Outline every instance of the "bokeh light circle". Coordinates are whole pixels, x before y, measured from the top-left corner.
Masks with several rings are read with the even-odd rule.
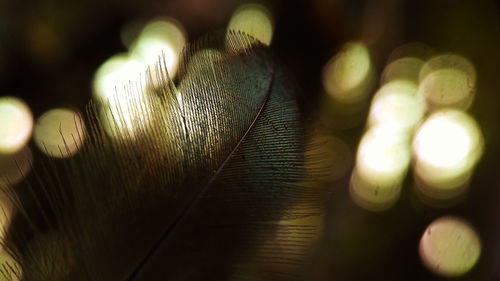
[[[385,126],[381,125],[370,129],[363,137],[359,145],[356,160],[357,166],[363,174],[370,178],[379,180],[392,179],[394,175],[400,175],[405,171],[410,161],[409,136],[397,129],[391,126]]]
[[[270,45],[272,40],[274,27],[274,21],[271,12],[263,5],[255,3],[250,3],[241,6],[234,12],[229,22],[227,29],[230,30],[241,31],[254,37],[266,45]]]
[[[381,85],[395,80],[408,80],[418,84],[418,79],[421,67],[424,63],[421,59],[413,57],[405,57],[396,60],[390,63],[385,67],[383,72],[381,76]]]
[[[93,94],[96,99],[107,102],[114,103],[124,95],[125,89],[129,84],[137,81],[142,74],[143,76],[146,70],[146,65],[132,58],[126,54],[120,53],[111,57],[100,66],[94,75],[93,84]]]
[[[482,155],[483,149],[483,137],[478,125],[472,117],[461,111],[450,109],[439,111],[434,113],[421,125],[416,134],[413,143],[413,152],[416,158],[415,165],[415,173],[429,188],[444,189],[454,189],[462,186],[467,178],[463,175],[468,175]]]
[[[464,73],[468,78],[470,84],[476,84],[477,75],[476,70],[474,66],[471,61],[461,55],[448,53],[435,56],[430,59],[423,65],[419,74],[419,81],[421,82],[431,73],[437,70],[442,69],[456,69],[456,70]]]
[[[470,80],[466,73],[452,68],[442,69],[436,70],[426,75],[422,82],[421,80],[419,91],[422,96],[425,97],[431,108],[453,107],[465,110],[469,108],[472,103],[475,93],[475,85]]]
[[[26,103],[20,99],[15,97],[6,96],[4,97],[0,97],[0,153],[14,153],[23,148],[31,137],[33,126],[33,117],[30,109]]]
[[[35,125],[34,136],[34,141],[40,150],[50,156],[59,158],[72,156],[81,148],[86,137],[86,133],[83,121],[79,113],[70,109],[60,108],[47,111],[39,117]]]
[[[368,88],[372,79],[372,65],[369,51],[366,46],[359,42],[349,42],[344,45],[338,54],[328,61],[323,70],[322,79],[323,85],[327,93],[335,100],[342,103],[356,103],[364,100],[368,94],[367,88]]]
[[[399,196],[402,183],[406,175],[410,162],[411,149],[410,148],[410,138],[407,132],[391,126],[385,126],[381,125],[369,129],[362,138],[357,151],[355,168],[351,177],[350,188],[350,193],[352,200],[360,206],[366,209],[376,211],[386,209],[392,205]]]
[[[455,277],[465,274],[473,268],[479,259],[481,252],[481,242],[479,236],[475,230],[470,224],[463,220],[452,216],[446,216],[433,221],[427,228],[420,239],[419,252],[421,259],[426,267],[433,272],[440,275],[448,277]]]
[[[382,124],[388,125],[407,130],[413,130],[422,118],[425,112],[425,103],[417,93],[417,85],[413,82],[406,80],[395,80],[386,84],[379,89],[373,98],[368,117],[368,123],[370,126],[374,126]]]
[[[444,54],[432,58],[423,65],[419,74],[419,83],[420,81],[419,93],[426,99],[431,110],[449,107],[457,108],[463,110],[467,110],[472,103],[475,95],[476,81],[476,71],[474,65],[468,60],[461,56],[453,54]]]
[[[134,43],[130,46],[130,57],[146,65],[153,66],[157,64],[162,55],[165,63],[170,77],[175,77],[179,62],[179,56],[187,41],[187,35],[181,23],[172,18],[167,18],[165,19],[159,19],[149,22],[143,29]]]

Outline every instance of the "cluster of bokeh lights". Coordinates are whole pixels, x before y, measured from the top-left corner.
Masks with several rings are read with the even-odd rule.
[[[476,72],[472,63],[462,56],[455,54],[436,55],[423,44],[413,43],[399,47],[391,54],[388,62],[381,75],[380,86],[370,103],[365,132],[360,140],[350,181],[350,196],[356,204],[369,211],[381,211],[389,209],[397,202],[404,187],[408,171],[412,169],[414,191],[418,198],[430,207],[445,208],[458,203],[465,198],[474,169],[484,150],[483,136],[477,122],[466,112],[472,104],[476,93]],[[477,261],[481,250],[480,239],[473,227],[463,220],[452,217],[443,217],[432,223],[421,238],[420,255],[425,266],[435,273],[446,276],[459,276],[469,271]],[[326,92],[335,103],[346,106],[367,103],[370,91],[369,84],[373,71],[368,47],[359,42],[345,43],[340,52],[325,65],[323,72],[323,85]]]
[[[469,108],[475,94],[476,75],[473,65],[465,58],[451,53],[432,57],[426,61],[418,57],[405,56],[393,59],[382,72],[381,86],[372,99],[369,111],[366,131],[359,145],[351,186],[351,195],[362,207],[371,210],[386,210],[397,201],[407,170],[412,162],[417,191],[422,200],[435,206],[447,206],[466,192],[469,180],[483,150],[483,137],[478,125],[473,118],[464,111]],[[342,74],[346,76],[358,74],[358,84],[362,75],[366,73],[365,64],[361,64],[358,71],[349,68]],[[325,90],[340,101],[349,99],[338,97],[336,88],[325,82]],[[340,89],[342,84],[337,76],[330,74],[328,82]],[[393,198],[387,194],[388,190],[393,191]],[[330,61],[324,69],[331,68]],[[355,93],[353,99],[359,99]],[[406,155],[412,155],[410,160]],[[344,51],[335,58],[343,55]],[[392,167],[386,164],[393,163]]]

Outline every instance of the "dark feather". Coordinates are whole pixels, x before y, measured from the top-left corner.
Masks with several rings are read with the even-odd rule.
[[[188,47],[183,54],[177,78],[171,81],[162,62],[146,76],[145,100],[132,99],[142,85],[130,84],[123,91],[130,96],[125,111],[110,111],[115,114],[99,114],[99,108],[113,106],[95,102],[89,106],[86,124],[88,138],[80,153],[64,160],[42,160],[24,184],[16,187],[11,195],[18,210],[4,243],[22,268],[22,280],[103,280],[132,281],[175,280],[289,280],[302,279],[307,255],[311,253],[312,241],[318,234],[318,216],[321,210],[320,189],[305,185],[304,133],[293,90],[273,60],[267,48],[252,38],[241,33],[229,32],[206,36]],[[132,131],[105,126],[111,122],[127,123],[133,127]],[[111,128],[122,138],[110,137],[105,131]],[[19,272],[6,268],[4,272]],[[133,113],[131,119],[124,114]]]

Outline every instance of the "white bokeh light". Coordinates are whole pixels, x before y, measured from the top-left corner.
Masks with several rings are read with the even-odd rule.
[[[75,155],[82,146],[86,136],[83,121],[79,113],[69,109],[61,108],[56,108],[48,111],[38,118],[36,123],[33,137],[36,144],[41,151],[51,156],[60,158]]]
[[[473,227],[463,220],[452,216],[446,216],[433,221],[426,229],[420,241],[419,252],[421,258],[424,264],[428,269],[437,274],[448,277],[455,277],[463,275],[472,269],[479,259],[481,252],[481,242],[479,236]]]
[[[369,126],[374,126],[383,124],[392,126],[407,130],[412,130],[421,120],[425,112],[425,103],[417,94],[417,85],[411,81],[405,80],[395,80],[386,84],[379,89],[373,98],[368,117],[368,122]]]
[[[150,21],[141,32],[135,42],[131,44],[129,55],[134,59],[146,65],[152,66],[156,65],[161,57],[165,63],[170,77],[174,77],[176,75],[179,62],[180,54],[186,43],[187,39],[186,33],[182,25],[177,21],[171,18]]]
[[[255,3],[249,3],[241,6],[234,12],[230,20],[227,28],[228,30],[241,31],[254,37],[266,45],[270,45],[272,40],[274,26],[272,14],[265,6]]]
[[[483,139],[482,134],[477,124],[473,118],[461,111],[451,109],[447,109],[432,114],[422,125],[418,130],[413,142],[413,151],[416,158],[415,165],[415,173],[429,188],[446,189],[453,189],[462,186],[468,178],[472,170],[482,154],[483,148]]]
[[[33,117],[30,109],[26,103],[20,99],[15,97],[6,96],[4,97],[0,97],[0,153],[14,153],[22,149],[26,144],[31,136],[33,127]]]
[[[107,133],[114,137],[124,137],[127,135],[134,136],[134,124],[139,120],[147,121],[141,116],[145,107],[141,106],[146,100],[145,93],[142,88],[145,83],[145,76],[146,65],[136,60],[131,58],[126,54],[118,54],[107,60],[97,71],[94,77],[94,82],[93,86],[94,92],[94,96],[99,102],[101,116],[106,115],[103,119],[104,127]]]
[[[356,164],[351,179],[350,190],[352,200],[365,209],[376,211],[386,209],[392,205],[399,196],[402,183],[406,175],[410,162],[410,157],[411,153],[409,136],[406,131],[400,129],[392,126],[381,126],[373,127],[366,132],[359,145],[356,158]]]
[[[93,81],[93,87],[94,97],[102,101],[113,103],[123,97],[124,93],[124,89],[129,83],[133,83],[137,81],[142,74],[143,77],[147,66],[124,53],[120,53],[111,57],[102,64],[95,73]]]

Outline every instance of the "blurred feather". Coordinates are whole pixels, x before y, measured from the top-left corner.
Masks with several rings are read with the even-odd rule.
[[[89,104],[86,122],[89,137],[78,155],[66,159],[40,161],[24,184],[15,187],[10,194],[17,213],[11,224],[3,244],[22,269],[4,266],[3,273],[19,275],[12,280],[149,280],[290,280],[303,279],[308,256],[312,253],[313,241],[318,236],[322,199],[320,189],[306,182],[304,133],[294,93],[266,47],[247,35],[235,32],[209,34],[184,50],[176,81],[169,79],[163,61],[148,72],[143,82],[131,83],[119,92],[128,96],[117,109],[99,115],[99,108],[113,108],[113,104],[96,102]],[[132,130],[122,130],[119,123],[127,123]],[[109,130],[113,130],[120,138],[109,137]]]

